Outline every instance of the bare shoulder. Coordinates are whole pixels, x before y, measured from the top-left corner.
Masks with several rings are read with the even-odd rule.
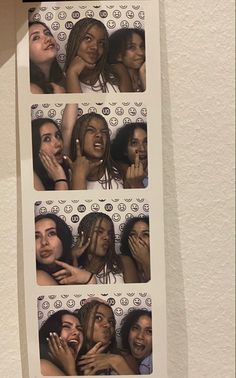
[[[31,92],[34,94],[42,94],[44,93],[42,89],[37,85],[33,83],[31,83],[30,86]]]
[[[47,376],[65,376],[65,374],[55,365],[51,362],[45,359],[41,359],[40,361],[41,373],[42,375]]]
[[[42,286],[53,285],[57,285],[57,282],[46,272],[42,270],[37,270],[36,274],[37,280],[37,284]]]
[[[34,172],[34,186],[35,190],[45,190],[44,186],[43,186],[42,182],[37,174]]]
[[[137,270],[134,262],[131,257],[127,256],[120,255],[121,262],[123,270],[124,279],[125,283],[135,283],[139,282],[139,279]]]

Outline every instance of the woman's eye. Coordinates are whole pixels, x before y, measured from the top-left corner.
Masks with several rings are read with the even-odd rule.
[[[59,133],[61,132],[57,132],[55,136],[57,139],[61,140],[62,138],[61,134]]]
[[[131,141],[130,144],[132,146],[136,146],[137,144],[137,142],[135,141]]]
[[[95,318],[96,321],[101,321],[102,319],[102,317],[100,315],[96,315]]]
[[[45,136],[42,140],[42,142],[46,142],[47,143],[51,141],[51,138],[49,136]]]
[[[39,239],[40,237],[40,235],[39,234],[35,234],[35,240]]]
[[[140,328],[136,325],[133,325],[131,329],[135,331],[139,329]]]
[[[148,336],[152,336],[152,330],[147,330],[146,333]]]
[[[86,35],[84,38],[85,41],[90,42],[92,39],[90,36]]]
[[[50,231],[48,234],[49,237],[52,236],[58,235],[56,233],[56,231]]]

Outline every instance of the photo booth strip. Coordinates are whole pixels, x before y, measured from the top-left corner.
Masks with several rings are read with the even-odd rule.
[[[139,123],[142,122],[147,122],[147,109],[146,105],[141,102],[114,102],[94,103],[82,102],[78,104],[78,117],[88,113],[94,112],[102,115],[106,120],[109,127],[111,139],[114,137],[118,129],[128,123],[135,122]],[[65,104],[44,104],[36,104],[32,105],[31,110],[31,114],[32,120],[38,118],[50,118],[56,122],[61,127],[63,111],[64,113]]]
[[[70,4],[63,6],[42,6],[35,8],[32,7],[29,11],[29,21],[40,21],[45,23],[50,29],[57,43],[58,52],[57,59],[62,68],[63,68],[65,61],[66,42],[68,38],[71,29],[76,22],[85,17],[98,19],[104,24],[109,34],[111,34],[118,29],[123,28],[133,28],[144,29],[145,12],[140,2],[132,5],[128,4],[121,5],[114,2],[111,6],[104,3],[95,6],[86,2],[81,3],[79,2],[74,6],[72,1]]]
[[[86,295],[77,293],[73,295],[68,294],[60,295],[43,295],[38,298],[38,324],[40,328],[47,318],[57,311],[66,309],[72,312],[78,309],[83,305],[86,300],[95,298],[94,299],[98,298],[108,303],[111,307],[114,313],[116,321],[116,334],[117,338],[118,346],[120,346],[120,329],[122,320],[126,314],[135,309],[146,309],[151,312],[152,308],[152,303],[151,296],[146,292],[136,293],[138,292],[131,292],[127,293],[117,293],[113,294],[109,293],[99,294],[101,295],[90,294]]]
[[[133,198],[127,198],[125,199],[114,199],[108,200],[104,199],[90,200],[61,200],[55,201],[51,200],[43,201],[37,201],[35,204],[35,216],[42,214],[54,213],[65,221],[71,230],[73,237],[73,243],[76,243],[78,236],[78,225],[84,216],[91,212],[102,212],[110,216],[113,222],[115,230],[115,247],[118,254],[120,253],[120,237],[126,220],[132,217],[137,217],[141,218],[149,215],[149,205],[147,200],[143,198],[131,199]]]

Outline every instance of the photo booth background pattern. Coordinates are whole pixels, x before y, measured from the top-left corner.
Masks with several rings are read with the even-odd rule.
[[[122,5],[111,3],[113,4],[99,5],[95,6],[90,4],[87,1],[80,4],[62,6],[46,7],[42,6],[37,8],[30,8],[29,13],[29,21],[42,21],[49,27],[56,41],[58,50],[57,60],[63,69],[64,66],[66,45],[70,31],[75,23],[80,19],[85,17],[98,19],[104,24],[109,34],[121,28],[135,28],[144,29],[144,20],[145,16],[143,8],[141,4],[129,5]]]
[[[85,215],[91,212],[102,212],[110,216],[113,222],[115,230],[115,244],[116,252],[119,253],[120,243],[120,236],[126,220],[131,217],[138,217],[149,216],[149,203],[143,198],[134,199],[128,198],[125,199],[115,199],[107,200],[103,199],[93,200],[55,200],[39,201],[35,203],[35,216],[40,214],[53,213],[57,215],[65,221],[71,230],[73,237],[73,243],[77,242],[77,232],[79,223]]]
[[[118,346],[120,342],[120,330],[121,322],[125,315],[129,312],[134,309],[146,309],[151,311],[152,307],[151,308],[152,303],[151,298],[149,294],[145,292],[139,293],[134,292],[130,292],[125,294],[121,293],[110,294],[106,293],[98,295],[92,294],[86,295],[82,294],[66,295],[54,295],[42,296],[38,297],[38,317],[39,329],[46,319],[55,312],[64,309],[66,309],[72,312],[81,307],[85,301],[89,298],[99,298],[105,301],[112,307],[116,320],[116,331]]]
[[[116,134],[117,129],[126,124],[132,122],[146,122],[147,116],[147,109],[145,105],[141,102],[133,102],[111,103],[95,103],[93,104],[89,103],[83,102],[78,104],[78,117],[84,114],[94,112],[103,115],[107,122],[109,127],[111,139]],[[31,109],[31,113],[32,119],[39,118],[50,118],[57,122],[60,127],[62,122],[62,117],[64,110],[65,104],[48,104],[36,104],[32,105]]]

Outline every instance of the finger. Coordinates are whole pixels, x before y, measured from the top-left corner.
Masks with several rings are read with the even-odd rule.
[[[81,157],[82,156],[81,152],[80,143],[79,139],[76,139],[76,157]]]
[[[136,168],[138,167],[140,162],[139,157],[139,153],[136,149],[135,156],[134,164]]]
[[[65,270],[70,272],[71,268],[73,268],[72,266],[66,263],[59,260],[55,260],[55,263],[65,269]]]
[[[95,344],[86,354],[86,355],[90,355],[95,353],[95,354],[99,351],[102,346],[103,348],[103,343],[101,342],[99,342]]]
[[[64,155],[63,158],[69,168],[72,169],[72,166],[73,164],[70,158],[66,155]]]
[[[65,269],[63,269],[57,272],[53,273],[52,274],[54,278],[59,278],[60,276],[64,276],[63,277],[68,275],[68,271]]]
[[[103,160],[99,160],[98,162],[90,162],[90,167],[91,169],[95,168],[99,166],[103,163]]]

